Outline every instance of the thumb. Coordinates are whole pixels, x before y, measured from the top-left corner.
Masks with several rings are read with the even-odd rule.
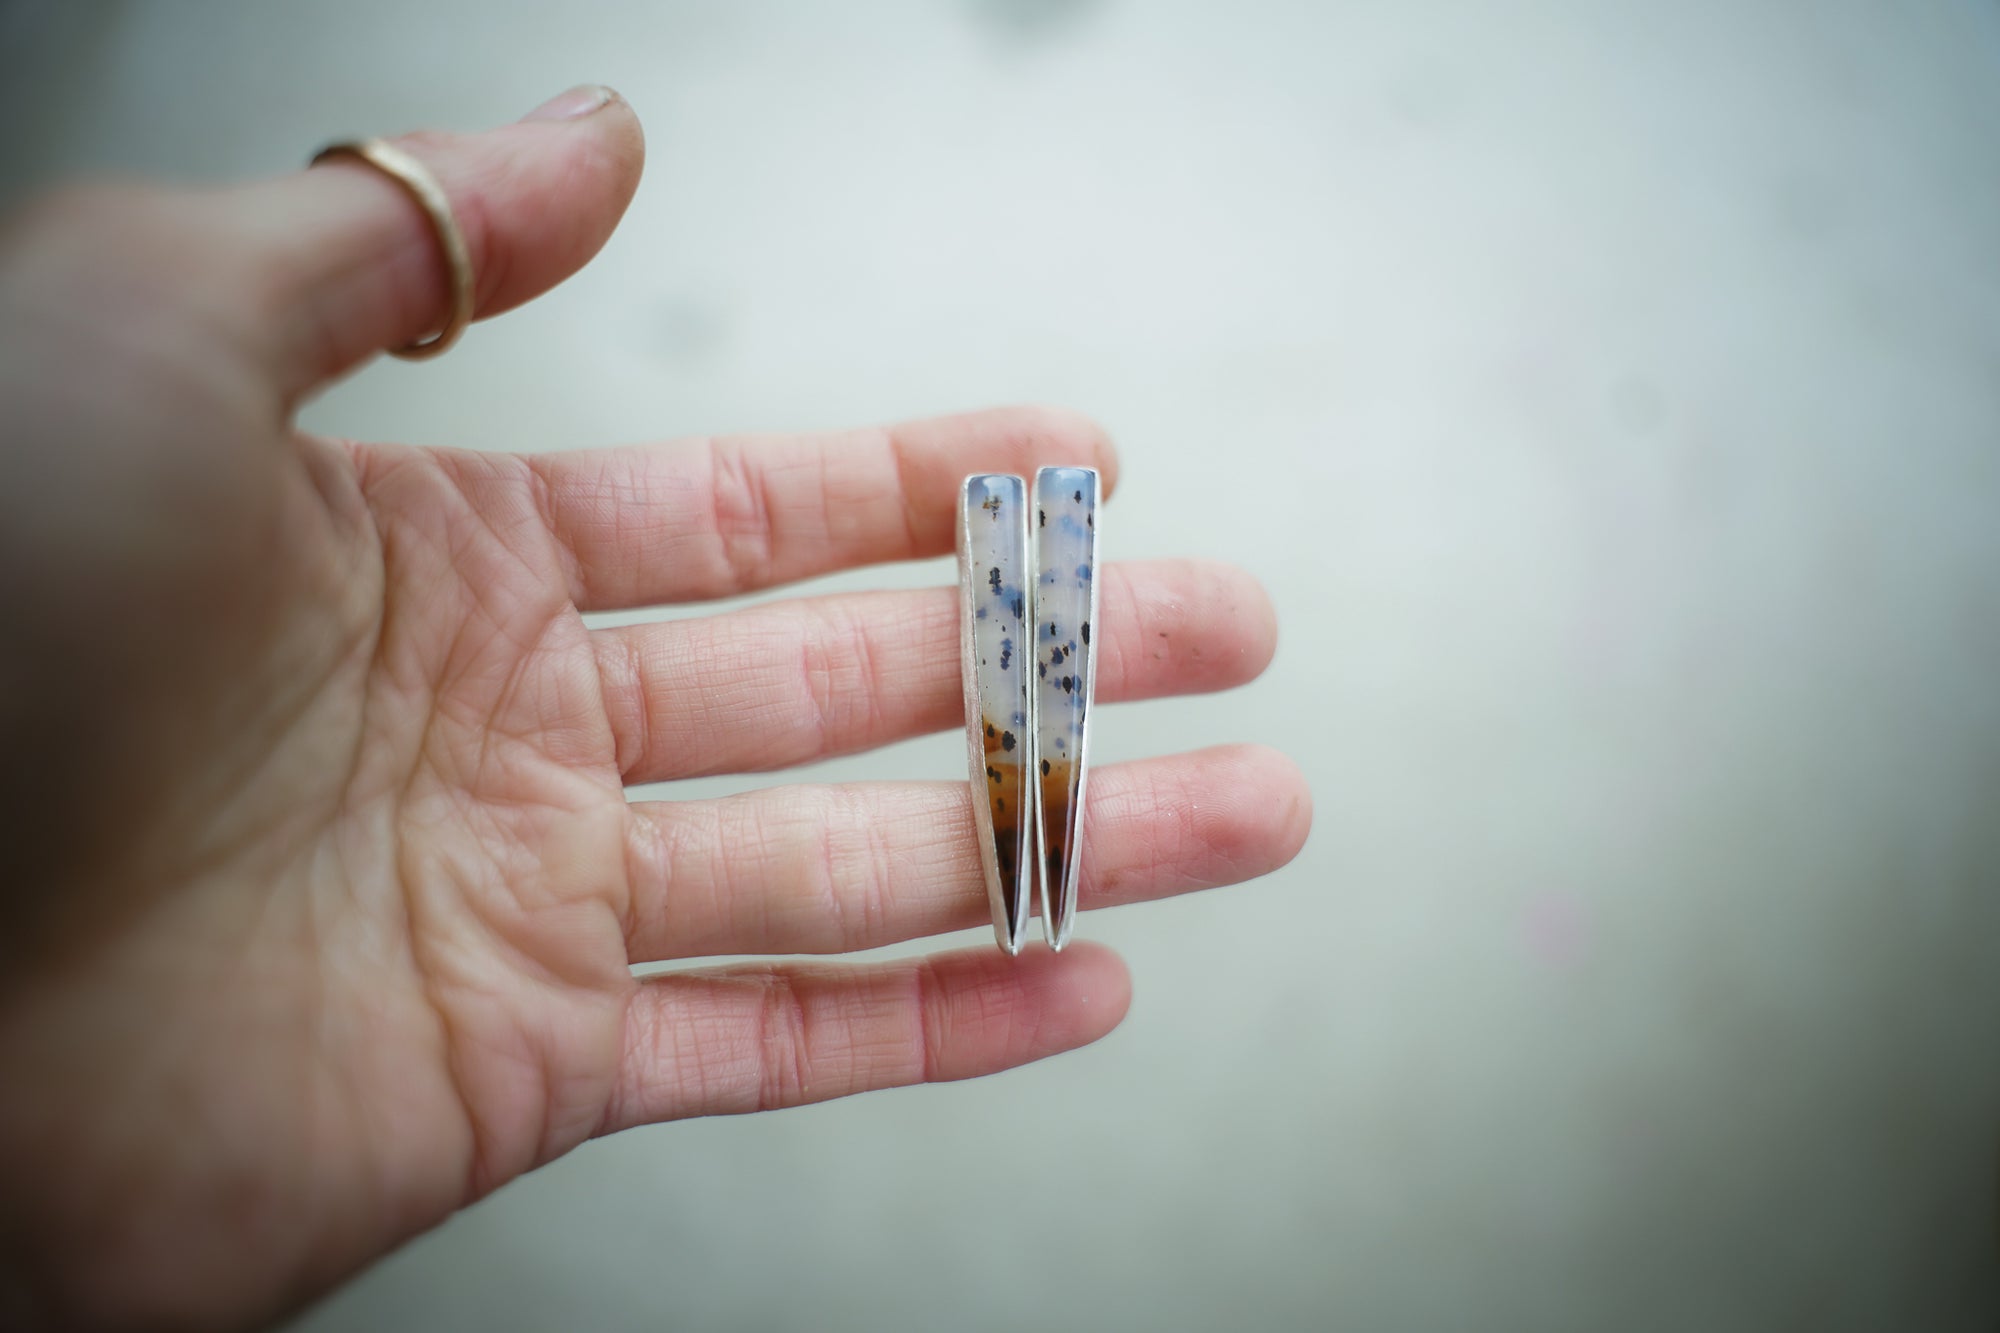
[[[230,191],[232,230],[260,275],[256,285],[280,389],[290,401],[373,354],[414,342],[444,325],[451,305],[448,263],[429,217],[398,183],[366,164],[335,157],[316,167]],[[586,85],[557,96],[515,124],[477,135],[417,133],[392,141],[423,163],[441,185],[465,239],[473,271],[476,317],[487,317],[522,304],[566,279],[602,248],[636,190],[644,155],[642,128],[628,104],[611,89]]]

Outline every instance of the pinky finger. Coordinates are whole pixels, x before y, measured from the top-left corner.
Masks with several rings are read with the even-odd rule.
[[[977,1077],[1095,1042],[1118,1024],[1130,1003],[1129,978],[1122,960],[1104,947],[1082,942],[1059,955],[1040,949],[1013,959],[984,948],[876,965],[757,965],[671,973],[644,979],[630,1004],[618,1079],[598,1133],[605,1134],[647,1123],[701,1115],[751,1112],[826,1100],[879,1088]]]

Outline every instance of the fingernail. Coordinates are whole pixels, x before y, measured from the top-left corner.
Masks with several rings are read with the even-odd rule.
[[[619,94],[604,85],[586,84],[569,89],[546,102],[523,117],[523,121],[558,121],[579,118],[593,113],[616,99]]]

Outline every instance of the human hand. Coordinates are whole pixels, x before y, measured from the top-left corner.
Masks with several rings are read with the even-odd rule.
[[[1123,1017],[1129,984],[1117,957],[1092,944],[1009,959],[989,947],[888,964],[728,966],[633,978],[631,964],[723,954],[833,954],[980,924],[987,912],[964,782],[784,786],[721,800],[627,803],[625,785],[711,773],[770,770],[961,724],[955,590],[807,597],[709,617],[591,631],[581,612],[725,596],[861,564],[945,553],[962,476],[1078,461],[1116,472],[1105,438],[1075,416],[1019,409],[838,434],[523,456],[356,444],[297,431],[296,405],[331,377],[438,324],[446,279],[424,218],[389,182],[358,164],[213,192],[99,187],[46,200],[0,239],[0,404],[8,435],[0,493],[0,809],[0,1323],[235,1325],[281,1314],[459,1207],[593,1136],[671,1118],[793,1105],[891,1085],[983,1075],[1095,1040]],[[641,131],[625,103],[578,94],[546,115],[481,136],[404,139],[445,183],[472,247],[482,316],[518,305],[574,272],[608,237],[639,178]],[[1237,747],[1104,768],[1092,776],[1086,909],[1242,880],[1284,864],[1304,840],[1310,805],[1298,770],[1273,752]],[[1257,675],[1273,651],[1273,613],[1251,578],[1215,564],[1158,561],[1104,569],[1099,687],[1105,701],[1228,687]]]

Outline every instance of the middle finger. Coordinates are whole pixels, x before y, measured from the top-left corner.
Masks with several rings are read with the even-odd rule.
[[[730,772],[763,771],[860,750],[963,724],[958,592],[945,588],[790,600],[712,617],[640,624],[594,631],[593,640],[623,780],[635,784]],[[1240,569],[1213,562],[1176,560],[1111,563],[1103,568],[1097,691],[1104,702],[1223,689],[1246,682],[1264,670],[1275,648],[1275,618],[1260,584]]]

